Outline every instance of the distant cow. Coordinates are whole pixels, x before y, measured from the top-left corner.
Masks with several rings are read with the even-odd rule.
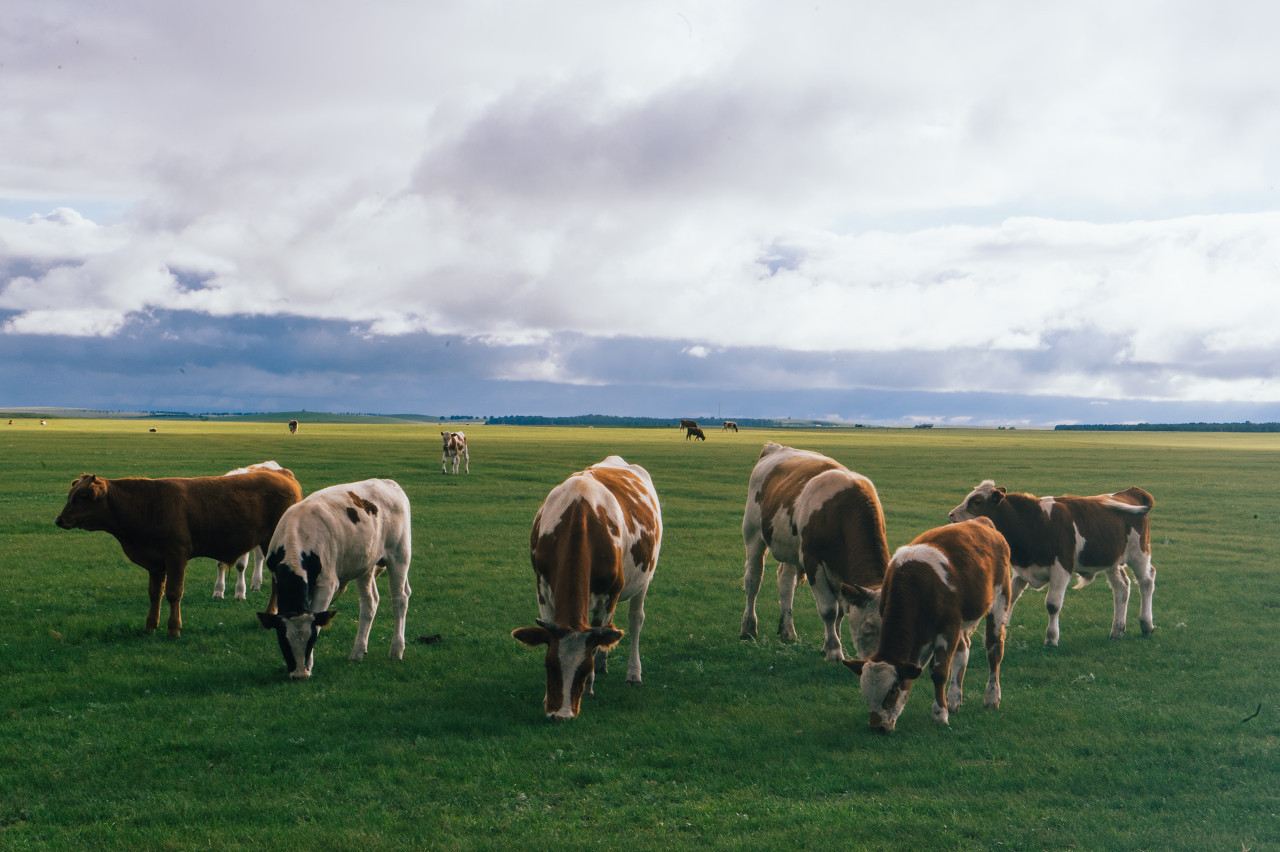
[[[1047,584],[1046,605],[1048,616],[1045,645],[1056,646],[1059,640],[1059,617],[1072,573],[1078,575],[1076,589],[1085,586],[1105,570],[1113,595],[1113,621],[1110,637],[1118,640],[1125,633],[1130,584],[1125,565],[1132,570],[1138,582],[1141,599],[1139,618],[1144,636],[1154,630],[1152,606],[1156,572],[1151,563],[1149,513],[1155,504],[1151,494],[1136,486],[1122,492],[1089,497],[1070,496],[1040,498],[1024,493],[1010,493],[986,479],[948,514],[952,522],[988,516],[1010,544],[1014,572],[1011,607],[1027,586],[1040,590]]]
[[[237,476],[150,479],[140,478],[108,479],[85,473],[73,481],[66,505],[55,521],[60,528],[108,532],[118,540],[127,558],[148,571],[150,604],[144,628],[150,633],[158,626],[161,593],[169,602],[168,635],[177,638],[181,629],[181,601],[187,562],[193,557],[206,557],[229,563],[256,547],[266,547],[283,512],[302,498],[302,490],[290,471],[260,470]]]
[[[869,658],[843,661],[860,679],[861,692],[868,705],[872,729],[892,732],[915,681],[932,658],[930,672],[934,687],[933,720],[943,725],[962,702],[963,680],[969,657],[970,637],[979,620],[986,617],[985,647],[990,667],[983,706],[998,708],[1001,698],[999,675],[1011,602],[1010,547],[987,518],[932,529],[896,551],[885,574],[879,605],[882,623],[876,650]],[[847,598],[860,599],[875,593],[847,585],[841,591]]]
[[[695,426],[687,428],[686,441],[694,439],[706,441],[706,437],[704,431],[698,427]]]
[[[157,433],[158,429],[152,426],[149,430],[150,433]]]
[[[411,589],[408,578],[411,555],[410,504],[399,484],[389,479],[370,479],[359,482],[333,486],[317,491],[285,512],[268,547],[267,565],[274,575],[279,604],[279,613],[258,612],[262,627],[275,630],[290,679],[309,678],[313,664],[313,648],[320,629],[328,625],[336,613],[328,608],[334,597],[351,581],[356,581],[360,598],[359,624],[350,660],[361,660],[367,652],[369,634],[379,602],[376,578],[385,568],[389,578],[394,618],[390,657],[401,660],[405,645],[405,625]]]
[[[288,427],[290,434],[295,434],[298,432],[299,424],[298,420],[292,418],[288,423]]]
[[[443,449],[442,456],[442,473],[446,473],[448,460],[453,459],[453,473],[457,475],[460,459],[465,460],[465,470],[469,475],[469,454],[466,437],[463,432],[451,432],[441,431]]]
[[[679,428],[684,429],[693,428],[697,428],[697,424],[695,420],[689,419],[681,419],[679,423]]]
[[[262,587],[264,552],[261,547],[256,546],[251,550],[234,560],[234,566],[237,572],[237,579],[234,590],[234,600],[247,600],[247,590],[259,591]],[[217,576],[212,593],[212,599],[224,599],[226,576],[231,565],[225,562],[217,562]],[[257,470],[270,470],[279,471],[283,469],[278,463],[272,460],[229,471],[225,476],[235,476]],[[254,569],[251,576],[251,585],[246,585],[246,571],[252,562]],[[268,606],[269,611],[275,611],[275,596],[273,588]]]
[[[629,600],[628,626],[631,635],[627,682],[642,682],[639,642],[645,618],[643,600],[656,568],[662,537],[662,516],[657,495],[647,470],[613,455],[603,461],[569,477],[549,493],[535,517],[530,540],[530,554],[537,581],[538,626],[516,629],[511,636],[530,648],[546,644],[544,709],[548,719],[567,720],[578,716],[583,690],[592,695],[596,670],[607,672],[607,652],[625,635],[612,624],[617,603]]]
[[[735,433],[739,432],[739,428],[737,422],[730,420],[724,420],[722,427],[722,431],[731,431]]]
[[[746,606],[741,625],[741,637],[746,640],[757,636],[755,604],[761,581],[766,549],[777,559],[780,614],[778,634],[787,641],[796,640],[792,611],[796,585],[801,570],[811,586],[817,608],[825,627],[823,654],[833,662],[844,658],[839,632],[840,621],[848,614],[850,635],[860,655],[870,653],[878,636],[879,620],[875,606],[841,608],[841,584],[880,587],[889,559],[883,512],[873,482],[823,455],[770,442],[765,445],[750,478],[742,528],[746,556],[745,573]]]

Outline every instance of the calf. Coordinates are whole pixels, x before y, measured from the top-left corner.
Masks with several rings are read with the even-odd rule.
[[[744,581],[746,600],[740,635],[745,640],[757,636],[755,601],[760,587],[766,549],[777,559],[780,611],[778,634],[785,640],[796,640],[792,611],[796,585],[801,569],[812,590],[819,615],[825,625],[824,655],[833,662],[843,658],[839,624],[847,614],[850,634],[859,653],[868,653],[874,648],[880,621],[874,605],[843,606],[839,596],[842,583],[879,587],[889,560],[883,512],[873,482],[823,455],[770,442],[765,445],[750,478],[742,528],[746,556]]]
[[[566,721],[578,715],[583,691],[592,695],[596,668],[607,672],[607,652],[625,635],[611,624],[618,602],[629,601],[628,625],[631,635],[627,682],[642,682],[639,641],[645,618],[643,600],[656,568],[662,537],[662,516],[657,495],[647,470],[611,455],[603,461],[571,476],[550,492],[535,516],[530,542],[530,554],[537,581],[537,596],[540,615],[536,627],[518,628],[511,636],[530,648],[545,645],[546,690],[543,705],[548,719]]]
[[[466,464],[465,470],[469,475],[469,454],[466,437],[463,432],[447,432],[441,431],[443,448],[442,461],[442,473],[447,472],[447,463],[451,458],[453,462],[453,473],[457,475],[460,458],[464,459]]]
[[[336,613],[328,608],[335,596],[352,581],[356,581],[360,599],[359,623],[350,660],[360,660],[366,654],[369,634],[379,602],[375,578],[385,569],[388,573],[394,619],[390,658],[402,659],[405,643],[405,626],[410,588],[408,574],[411,555],[410,504],[399,484],[389,479],[371,479],[356,483],[337,485],[317,491],[284,513],[267,549],[267,566],[274,575],[279,604],[279,613],[259,612],[258,617],[263,628],[275,630],[290,679],[309,678],[313,664],[313,648],[320,629],[328,625]]]
[[[290,434],[295,434],[298,432],[299,424],[298,420],[292,418],[288,423],[288,427]]]
[[[686,440],[695,439],[705,441],[706,437],[704,431],[698,427],[694,426],[687,428]]]
[[[302,498],[302,490],[290,471],[258,470],[235,476],[151,479],[139,478],[109,479],[86,473],[73,481],[67,503],[55,522],[60,528],[110,532],[118,541],[128,559],[148,571],[150,604],[144,628],[150,633],[158,626],[161,593],[169,602],[168,636],[178,637],[181,629],[180,606],[187,562],[194,557],[207,557],[229,563],[256,547],[267,547],[280,516]]]
[[[990,671],[983,705],[998,708],[1001,698],[999,671],[1003,656],[1006,626],[1011,605],[1010,554],[1008,545],[988,518],[932,529],[896,551],[887,569],[881,593],[846,585],[841,592],[849,598],[880,597],[881,629],[876,651],[867,659],[844,660],[845,665],[860,676],[860,688],[869,710],[872,729],[892,732],[914,683],[932,657],[930,672],[934,687],[933,720],[943,725],[962,702],[963,680],[969,657],[970,637],[979,620],[986,616],[985,644]]]
[[[233,563],[237,573],[237,579],[234,590],[234,600],[247,600],[247,590],[259,591],[262,586],[264,553],[261,547],[255,546],[252,550],[238,557]],[[226,577],[231,564],[224,562],[217,562],[217,575],[211,598],[220,600],[224,598]],[[230,471],[223,476],[236,476],[256,470],[284,470],[276,461],[266,461]],[[245,574],[251,562],[254,567],[251,578],[251,585],[246,585]],[[274,588],[267,608],[271,611],[275,611],[275,595]]]
[[[1113,622],[1110,635],[1113,639],[1123,638],[1131,583],[1125,571],[1126,563],[1136,576],[1141,596],[1139,619],[1144,636],[1154,630],[1152,605],[1156,571],[1152,565],[1148,515],[1155,502],[1147,491],[1134,487],[1122,492],[1088,497],[1070,496],[1040,498],[1024,493],[1010,493],[986,479],[948,514],[952,522],[988,516],[1010,544],[1014,576],[1011,607],[1028,585],[1038,590],[1047,584],[1046,607],[1049,616],[1044,644],[1055,647],[1060,640],[1059,616],[1072,573],[1078,575],[1076,587],[1083,587],[1104,570],[1113,593]]]

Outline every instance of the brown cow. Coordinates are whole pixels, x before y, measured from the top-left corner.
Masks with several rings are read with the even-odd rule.
[[[1131,583],[1125,571],[1126,562],[1137,578],[1141,599],[1139,621],[1144,636],[1154,631],[1152,604],[1156,572],[1151,563],[1149,513],[1155,504],[1151,494],[1136,486],[1122,492],[1088,497],[1071,496],[1039,498],[1025,493],[1010,493],[986,479],[948,514],[952,522],[988,516],[1010,544],[1014,578],[1011,608],[1028,585],[1036,590],[1048,585],[1045,604],[1049,615],[1044,644],[1056,647],[1060,637],[1059,617],[1072,573],[1078,576],[1076,589],[1088,584],[1104,570],[1113,593],[1113,622],[1110,635],[1114,640],[1124,637]]]
[[[985,645],[990,669],[983,706],[998,708],[1001,697],[999,676],[1011,603],[1010,549],[989,519],[984,518],[932,529],[896,551],[885,574],[882,593],[845,585],[841,595],[852,604],[869,597],[878,597],[882,622],[877,649],[867,660],[845,660],[844,664],[859,675],[862,694],[868,705],[871,728],[885,732],[892,732],[914,682],[928,662],[935,693],[932,715],[936,724],[949,724],[949,714],[961,705],[963,680],[969,656],[970,637],[979,620],[986,616]]]
[[[287,508],[302,499],[302,490],[290,471],[261,470],[234,476],[148,479],[144,478],[109,479],[86,473],[73,480],[67,503],[55,522],[59,528],[109,532],[118,540],[127,558],[148,571],[150,604],[144,629],[149,632],[158,627],[161,593],[169,602],[168,636],[179,637],[181,628],[180,606],[187,562],[194,557],[206,557],[229,563],[256,547],[267,549],[278,520]],[[268,608],[274,611],[274,596]]]
[[[686,441],[693,439],[705,441],[706,437],[704,431],[700,428],[696,426],[686,428]]]
[[[292,418],[288,423],[288,427],[290,434],[295,434],[298,432],[299,424],[298,420]]]
[[[777,571],[781,614],[777,633],[785,640],[796,640],[792,609],[799,572],[808,579],[825,631],[823,654],[833,662],[843,658],[839,621],[848,616],[850,633],[860,654],[870,653],[878,636],[879,620],[875,606],[842,608],[839,593],[844,582],[878,588],[889,560],[883,512],[873,482],[826,456],[769,442],[764,447],[750,477],[742,530],[746,556],[744,582],[747,599],[739,636],[746,640],[757,636],[756,598],[760,588],[766,550],[780,563]]]
[[[681,419],[679,423],[679,428],[684,429],[693,428],[697,428],[697,424],[695,420],[691,419]]]

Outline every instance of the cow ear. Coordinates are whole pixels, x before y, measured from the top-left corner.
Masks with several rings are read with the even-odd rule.
[[[323,628],[328,626],[337,614],[335,610],[329,610],[314,614],[314,623],[317,628]]]
[[[865,661],[858,659],[851,659],[845,658],[841,662],[856,675],[861,675]]]
[[[996,487],[992,495],[992,502],[998,502],[1004,498],[1007,494],[1007,489],[1004,487]]]
[[[840,598],[846,603],[852,606],[862,608],[870,605],[876,601],[878,593],[855,584],[841,583]]]
[[[563,639],[570,631],[566,628],[562,627],[553,622],[542,619],[536,619],[536,624],[548,632],[552,636],[557,639]]]
[[[596,648],[608,650],[615,646],[624,636],[624,632],[613,627],[595,627],[589,632],[587,644],[589,649]]]
[[[523,644],[527,647],[534,648],[544,644],[549,644],[552,637],[550,632],[542,627],[524,627],[512,631],[511,636]]]
[[[919,677],[923,671],[922,667],[909,663],[898,663],[895,667],[900,680],[913,680]]]
[[[257,616],[263,629],[275,629],[281,622],[279,615],[275,613],[258,612]]]

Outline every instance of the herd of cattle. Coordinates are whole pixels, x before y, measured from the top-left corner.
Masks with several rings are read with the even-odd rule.
[[[778,561],[779,635],[794,640],[793,600],[801,576],[808,582],[825,629],[823,654],[856,672],[874,730],[892,731],[915,681],[928,665],[934,688],[933,719],[944,725],[960,704],[971,635],[983,618],[990,671],[983,704],[998,708],[1005,631],[1012,609],[1025,587],[1048,588],[1046,645],[1057,645],[1063,596],[1073,574],[1081,587],[1104,571],[1114,594],[1113,639],[1124,634],[1132,570],[1141,594],[1139,621],[1144,634],[1154,631],[1149,521],[1153,498],[1140,488],[1091,497],[1036,497],[982,482],[949,514],[950,523],[923,533],[890,555],[881,505],[872,481],[824,455],[768,442],[750,475],[743,525],[746,604],[739,633],[744,640],[757,636],[756,602],[767,550]],[[223,597],[228,566],[237,566],[236,599],[245,598],[247,567],[253,562],[252,589],[261,588],[263,564],[271,574],[271,597],[259,623],[275,631],[288,674],[297,680],[310,677],[317,634],[335,617],[329,604],[354,580],[360,597],[359,624],[350,659],[363,658],[379,600],[376,577],[388,573],[394,620],[390,657],[402,658],[410,587],[410,504],[402,488],[393,480],[373,479],[323,488],[306,497],[292,472],[270,461],[211,477],[107,479],[86,473],[74,480],[57,527],[110,532],[129,559],[150,573],[147,631],[159,625],[161,595],[169,601],[168,635],[179,636],[185,566],[192,557],[218,560],[214,598]],[[630,649],[626,680],[641,683],[639,640],[645,619],[644,600],[658,560],[664,528],[658,496],[648,471],[615,455],[571,476],[550,491],[534,518],[530,542],[539,614],[534,626],[516,629],[511,636],[528,647],[546,646],[544,711],[549,719],[573,719],[624,632],[612,623],[617,605],[627,600]],[[465,434],[442,431],[442,470],[468,460]],[[839,633],[845,620],[858,657],[846,658]]]

